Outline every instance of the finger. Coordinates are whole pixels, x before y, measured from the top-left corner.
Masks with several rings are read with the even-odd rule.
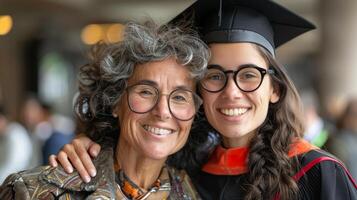
[[[70,173],[74,172],[73,171],[73,169],[72,165],[68,159],[67,155],[62,149],[58,154],[57,159],[60,165],[64,168],[65,172]]]
[[[99,153],[101,149],[100,145],[94,142],[88,137],[83,134],[81,134],[71,142],[73,143],[71,144],[75,145],[75,149],[77,147],[83,146],[89,153],[92,157],[96,157]],[[79,149],[80,151],[84,149]],[[76,150],[77,152],[77,149]]]
[[[50,166],[55,167],[59,166],[58,165],[56,158],[57,160],[57,156],[52,154],[51,156],[50,154],[48,161],[49,159],[49,162]]]
[[[72,144],[67,146],[65,144],[65,146],[61,152],[65,152],[66,156],[68,156],[67,162],[71,161],[70,162],[73,166],[78,172],[82,179],[84,181],[88,183],[90,180],[91,179],[88,173],[81,160],[75,151]],[[59,154],[58,158],[60,156]],[[62,163],[61,160],[60,162]]]
[[[97,157],[101,149],[101,146],[98,144],[94,142],[92,142],[92,145],[90,147],[89,152],[92,157]]]
[[[88,173],[93,177],[96,175],[96,169],[92,161],[92,159],[88,153],[87,149],[85,145],[83,145],[83,143],[78,140],[73,140],[75,141],[72,141],[75,151]]]

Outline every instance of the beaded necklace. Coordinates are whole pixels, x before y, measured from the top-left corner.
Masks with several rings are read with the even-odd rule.
[[[162,175],[167,172],[166,166],[162,168],[159,178],[153,183],[153,184],[146,192],[144,191],[125,175],[124,171],[120,169],[116,176],[117,186],[122,195],[123,195],[124,199],[133,200],[143,200],[147,199],[150,195],[159,191],[169,191],[171,190],[171,186],[170,181],[168,178],[164,179],[162,179]]]

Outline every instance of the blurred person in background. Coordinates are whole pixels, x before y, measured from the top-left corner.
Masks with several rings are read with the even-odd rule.
[[[62,115],[56,113],[52,113],[51,106],[44,102],[34,96],[32,96],[27,98],[24,104],[23,111],[23,118],[26,128],[31,132],[33,141],[36,145],[35,149],[36,148],[40,148],[36,151],[41,153],[36,159],[34,154],[34,160],[39,160],[41,161],[33,166],[36,166],[39,164],[44,164],[48,163],[48,156],[59,151],[63,145],[69,142],[73,138],[74,134],[74,124],[72,120]]]
[[[16,122],[9,121],[9,120],[5,112],[4,107],[0,106],[0,183],[2,183],[7,175],[15,172],[29,167],[32,151],[32,145],[31,140],[25,128],[20,124]]]
[[[303,107],[305,127],[304,138],[311,143],[323,149],[326,149],[326,144],[330,137],[335,131],[335,125],[329,122],[322,117],[319,113],[319,104],[316,92],[311,89],[304,89],[300,91],[300,96],[302,101]]]
[[[345,109],[343,113],[337,123],[337,131],[335,135],[331,139],[329,146],[329,150],[337,156],[343,161],[344,161],[347,166],[350,170],[352,175],[356,180],[357,176],[357,97],[349,100]]]

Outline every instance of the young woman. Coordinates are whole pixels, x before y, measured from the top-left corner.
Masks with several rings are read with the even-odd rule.
[[[201,0],[193,5],[196,15],[195,22],[199,29],[203,39],[210,46],[211,56],[206,74],[200,82],[199,92],[203,100],[204,119],[197,121],[186,146],[178,154],[182,157],[172,161],[188,169],[194,183],[203,199],[331,199],[357,199],[356,185],[343,164],[332,156],[301,139],[303,131],[299,96],[284,69],[275,59],[275,48],[302,33],[313,28],[310,23],[271,1],[266,0],[206,1]],[[86,176],[85,169],[92,170],[86,151],[98,151],[99,147],[84,137],[79,139],[68,148],[64,149],[58,158],[62,165],[71,167],[67,155],[76,168],[81,168]],[[215,135],[219,135],[219,142],[210,143],[206,141],[215,141]],[[55,157],[51,157],[52,163],[56,165]],[[201,170],[196,171],[194,166],[199,166]],[[217,146],[211,152],[212,144]]]

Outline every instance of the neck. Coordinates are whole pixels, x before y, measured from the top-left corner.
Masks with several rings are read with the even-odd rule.
[[[151,187],[158,178],[160,174],[161,170],[165,163],[166,159],[155,160],[147,157],[140,152],[136,151],[138,150],[131,146],[126,142],[124,138],[120,138],[117,147],[115,156],[117,161],[120,168],[124,172],[126,176],[138,186],[146,190]]]
[[[253,131],[252,133],[249,133],[242,136],[232,137],[231,138],[227,137],[225,137],[222,133],[222,143],[223,147],[228,148],[246,147],[248,146],[251,140],[254,135]]]

